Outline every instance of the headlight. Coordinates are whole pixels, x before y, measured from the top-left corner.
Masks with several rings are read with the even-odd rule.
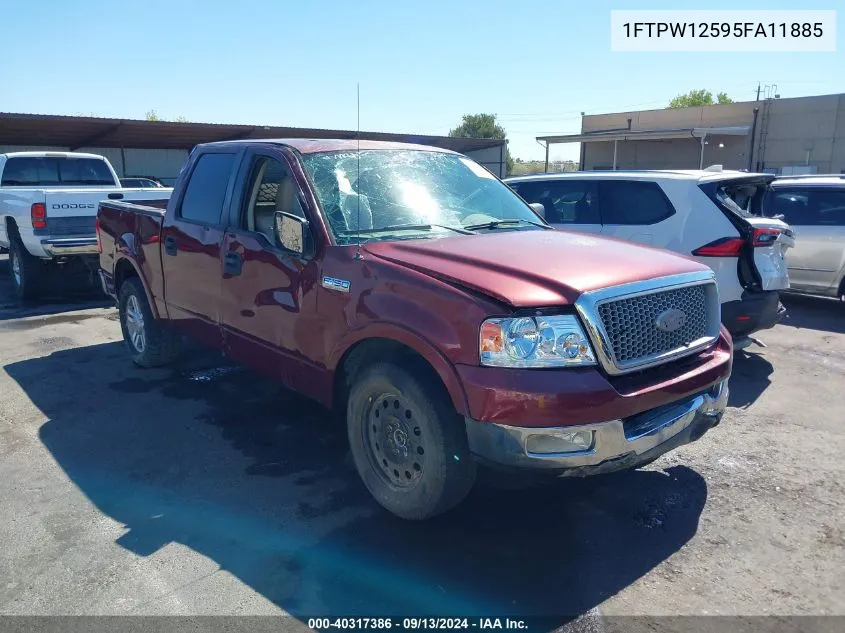
[[[596,365],[592,348],[580,324],[574,314],[536,317],[496,318],[485,320],[482,324],[480,334],[480,357],[481,365],[507,367],[535,368]]]

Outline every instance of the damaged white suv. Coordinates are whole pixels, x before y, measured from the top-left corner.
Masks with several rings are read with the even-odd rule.
[[[786,250],[795,244],[790,226],[778,219],[760,217],[763,199],[774,176],[723,170],[718,166],[703,170],[651,171],[603,171],[542,174],[506,179],[506,183],[528,202],[542,204],[546,221],[558,228],[596,233],[666,249],[691,256],[715,270],[721,304],[723,322],[734,337],[735,346],[746,346],[753,332],[774,326],[785,312],[777,293],[790,287],[784,256]]]

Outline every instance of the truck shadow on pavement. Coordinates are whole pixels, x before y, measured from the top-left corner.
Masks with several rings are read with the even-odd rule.
[[[208,558],[278,606],[300,618],[318,615],[421,615],[546,616],[561,624],[592,610],[679,550],[695,534],[708,491],[703,477],[684,466],[544,484],[517,490],[480,484],[460,508],[425,523],[406,523],[384,512],[368,496],[351,463],[344,428],[325,409],[245,369],[219,365],[219,359],[191,359],[169,370],[139,370],[130,364],[120,342],[56,351],[49,356],[10,364],[4,368],[48,419],[39,431],[41,440],[73,483],[99,510],[128,529],[116,543],[140,556],[151,556],[168,543],[179,543]],[[180,578],[175,592],[193,579]]]
[[[771,362],[764,357],[756,353],[756,349],[752,347],[749,351],[739,351],[735,353],[731,377],[729,384],[729,394],[728,407],[747,408],[753,404],[771,384],[770,378],[774,371]]]

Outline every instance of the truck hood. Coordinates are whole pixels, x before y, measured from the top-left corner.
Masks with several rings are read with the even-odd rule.
[[[707,270],[705,266],[685,257],[663,250],[637,245],[620,240],[558,230],[532,230],[528,231],[504,231],[496,233],[435,239],[366,243],[362,249],[375,256],[420,271],[453,284],[481,292],[513,307],[539,307],[572,304],[583,292],[663,276]]]

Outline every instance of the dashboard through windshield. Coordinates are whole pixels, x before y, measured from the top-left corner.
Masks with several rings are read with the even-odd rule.
[[[359,152],[325,152],[303,156],[303,162],[337,244],[355,243],[360,235],[360,240],[415,239],[472,233],[479,230],[508,230],[531,229],[546,225],[522,200],[488,171],[470,159],[457,154],[419,150],[363,150]]]

